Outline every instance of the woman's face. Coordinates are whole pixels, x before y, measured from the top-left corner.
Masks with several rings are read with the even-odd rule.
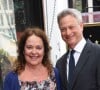
[[[33,35],[29,37],[28,38],[26,41],[24,49],[24,52],[26,63],[27,64],[34,66],[41,64],[42,64],[42,60],[44,56],[44,46],[43,42],[41,38],[35,35]]]

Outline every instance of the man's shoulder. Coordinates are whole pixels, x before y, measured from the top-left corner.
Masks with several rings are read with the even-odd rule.
[[[57,61],[57,64],[62,63],[64,62],[67,57],[67,53],[63,54]]]
[[[90,45],[93,50],[93,48],[99,50],[100,50],[100,45],[92,42],[93,41],[88,40],[87,43],[87,45]]]
[[[64,53],[58,60],[64,59],[66,57],[67,53]]]

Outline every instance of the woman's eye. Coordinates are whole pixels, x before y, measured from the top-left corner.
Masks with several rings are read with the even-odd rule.
[[[35,47],[38,49],[42,49],[42,47],[40,46]]]
[[[26,46],[27,49],[32,49],[32,47],[30,46]]]

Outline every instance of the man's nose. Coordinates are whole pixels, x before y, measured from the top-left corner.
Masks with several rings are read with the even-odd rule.
[[[66,33],[68,35],[70,35],[71,31],[69,28],[67,28]]]

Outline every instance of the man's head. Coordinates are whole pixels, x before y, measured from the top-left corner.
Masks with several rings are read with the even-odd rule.
[[[63,39],[68,45],[70,48],[74,48],[77,43],[82,39],[83,35],[83,27],[82,16],[80,12],[78,10],[70,8],[71,9],[67,9],[63,11],[59,14],[57,20],[58,18],[58,23],[61,33],[61,35]]]

